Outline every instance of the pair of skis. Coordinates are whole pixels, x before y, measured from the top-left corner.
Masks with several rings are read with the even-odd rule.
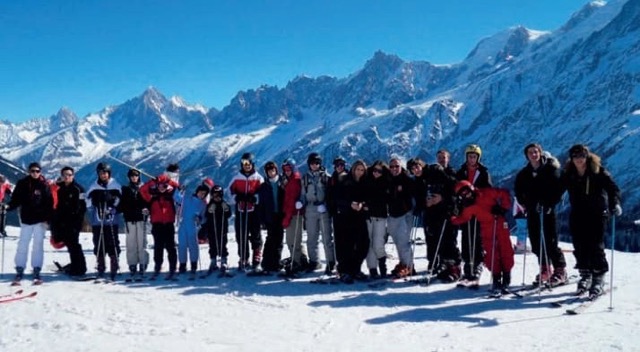
[[[17,291],[11,294],[5,295],[1,295],[0,298],[0,303],[8,303],[17,301],[28,298],[34,297],[37,295],[37,291],[33,291],[26,294],[25,294],[23,290],[17,290]]]
[[[566,309],[565,312],[566,315],[577,315],[582,313],[592,306],[599,298],[605,295],[609,292],[609,289],[605,289],[599,294],[585,294],[588,292],[579,292],[572,296],[562,300],[556,301],[550,303],[552,307],[556,308],[560,308],[568,306],[571,308]]]

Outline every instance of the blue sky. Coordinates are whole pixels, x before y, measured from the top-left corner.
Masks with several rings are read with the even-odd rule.
[[[550,0],[527,1],[505,0],[483,1],[455,0],[440,1],[422,0],[398,1],[366,0],[274,0],[248,1],[78,0],[2,0],[0,4],[0,119],[18,122],[37,117],[48,117],[65,105],[81,116],[140,95],[148,86],[154,86],[167,96],[179,95],[188,102],[221,109],[240,91],[255,88],[263,84],[282,86],[297,75],[343,77],[360,69],[378,49],[406,60],[423,60],[439,64],[455,63],[463,60],[479,40],[519,23],[534,30],[556,30],[588,1]]]

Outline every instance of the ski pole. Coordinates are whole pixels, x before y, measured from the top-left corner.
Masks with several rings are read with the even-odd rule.
[[[473,240],[469,242],[470,255],[470,262],[471,275],[475,276],[476,265],[475,260],[476,254],[477,236],[477,232],[478,226],[476,217],[474,217],[473,220],[473,229],[472,227],[473,236],[470,236],[471,231],[468,232],[469,238]],[[477,278],[478,282],[479,282],[480,277]],[[468,226],[470,226],[470,222],[469,221]]]
[[[545,232],[544,231],[544,209],[542,207],[539,215],[540,219],[540,258],[539,260],[542,264],[542,258],[544,258],[544,262],[547,268],[549,268],[549,263],[548,252],[546,246],[546,240],[544,237]],[[541,264],[539,270],[540,271],[539,282],[538,299],[539,303],[541,301],[542,281],[542,266]],[[549,285],[550,288],[550,282]]]
[[[291,275],[293,275],[293,265],[295,261],[294,258],[297,251],[296,248],[298,236],[298,231],[300,216],[300,212],[299,208],[296,212],[296,220],[294,228],[294,233],[293,246],[291,250],[291,254],[290,271]],[[300,259],[302,253],[300,251],[299,256],[299,260],[301,260],[301,257]]]
[[[447,219],[445,218],[442,226],[439,239],[436,248],[434,256],[434,264],[431,268],[431,272],[428,273],[427,281],[428,280],[432,279],[430,277],[433,273],[433,267],[435,266],[436,260],[437,258],[437,262],[439,266],[441,263],[440,264],[441,261],[439,257],[439,253],[441,242],[443,238],[445,230],[447,223]]]
[[[217,258],[218,254],[221,258],[221,249],[220,251],[221,246],[219,244],[218,239],[218,235],[216,234],[217,228],[216,213],[217,207],[215,203],[212,204],[213,210],[212,214],[213,228],[213,245],[214,245],[216,249],[215,251],[216,255],[213,259],[210,264],[210,269],[212,264],[215,264],[217,267]],[[210,245],[211,247],[211,242]]]
[[[494,281],[495,269],[495,262],[496,242],[497,222],[497,216],[494,216],[493,230],[492,241],[491,266],[490,264],[491,278],[491,282],[493,288]]]
[[[220,267],[222,270],[222,263],[223,265],[222,259],[223,253],[222,249],[223,243],[224,230],[225,214],[224,206],[222,204],[221,206],[222,210],[221,214],[220,225],[220,232],[218,233],[219,239],[219,245],[217,249],[218,254],[220,257]],[[214,213],[214,236],[215,234],[215,223],[216,215],[214,211]]]
[[[412,245],[412,262],[410,267],[409,268],[409,278],[411,278],[413,274],[415,266],[415,254],[416,240],[417,234],[418,216],[414,214],[413,222],[411,230],[410,240]]]
[[[529,233],[528,228],[526,229],[525,229],[524,248],[523,263],[523,267],[522,284],[524,287],[525,283],[526,268],[527,248],[528,235]],[[528,220],[528,213],[527,215],[527,222]]]
[[[614,258],[615,236],[615,220],[616,216],[615,215],[611,217],[611,257],[610,280],[610,290],[609,288],[610,301],[609,310],[613,310],[613,289],[614,267]]]
[[[0,278],[1,276],[4,280],[4,268],[5,250],[5,236],[2,236],[2,249],[0,267],[1,265],[0,274]]]
[[[113,156],[109,153],[105,153],[105,157],[109,158],[119,163],[132,169],[136,169],[136,170],[140,171],[140,173],[150,178],[150,179],[154,179],[155,177],[134,165],[127,163],[120,159]]]

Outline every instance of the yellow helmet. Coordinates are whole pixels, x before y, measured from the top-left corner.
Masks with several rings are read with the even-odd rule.
[[[480,159],[482,155],[482,151],[480,147],[478,145],[474,144],[471,144],[467,146],[465,150],[465,156],[469,153],[474,153],[478,155],[478,160]]]

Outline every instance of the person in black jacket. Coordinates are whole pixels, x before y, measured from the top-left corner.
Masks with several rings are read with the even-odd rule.
[[[394,157],[389,160],[390,178],[389,211],[389,215],[387,219],[387,229],[389,234],[392,238],[395,245],[399,261],[392,271],[395,276],[405,276],[410,274],[414,264],[414,256],[411,243],[411,235],[414,217],[412,212],[413,206],[414,183],[407,172],[401,165],[401,159]]]
[[[601,160],[599,156],[589,151],[588,146],[578,144],[571,147],[569,151],[570,158],[565,165],[562,177],[562,187],[567,190],[571,207],[569,223],[576,261],[576,267],[579,271],[581,279],[578,283],[578,293],[589,291],[589,294],[595,296],[603,294],[604,276],[609,269],[604,250],[604,235],[610,215],[620,216],[622,213],[620,191],[609,172],[601,164]]]
[[[542,147],[538,144],[534,143],[525,146],[524,153],[529,163],[516,174],[515,185],[515,196],[519,204],[525,209],[527,220],[527,227],[533,253],[538,257],[540,265],[540,273],[536,278],[535,283],[547,282],[554,286],[562,285],[567,282],[566,262],[563,252],[558,246],[558,239],[555,208],[561,197],[560,166],[559,162],[551,156],[544,155]],[[553,275],[551,270],[553,264]]]
[[[216,270],[220,269],[222,276],[228,270],[228,252],[227,248],[229,219],[231,216],[230,206],[224,200],[223,188],[217,184],[211,188],[211,198],[207,206],[205,213],[205,221],[203,225],[206,229],[209,245],[209,255],[211,260],[207,275],[211,275]],[[220,266],[217,265],[217,256],[220,256]]]
[[[117,181],[111,177],[111,165],[101,162],[96,166],[97,180],[90,185],[86,193],[86,197],[87,207],[90,212],[91,216],[94,250],[92,251],[97,258],[97,274],[99,278],[103,278],[106,270],[106,257],[109,256],[110,272],[110,280],[115,280],[119,267],[119,255],[121,251],[118,233],[117,207],[121,199],[121,187]]]
[[[261,202],[258,207],[258,213],[261,225],[266,228],[267,232],[265,241],[262,265],[262,269],[266,272],[278,272],[282,267],[280,263],[282,254],[283,246],[284,230],[282,225],[283,215],[282,207],[284,202],[284,190],[281,186],[277,163],[270,161],[265,164],[264,169],[266,177],[265,182],[260,185],[258,192]]]
[[[387,237],[387,218],[389,213],[390,189],[390,173],[387,165],[384,161],[376,160],[368,170],[368,174],[365,180],[367,191],[367,197],[366,202],[369,212],[366,222],[369,236],[370,245],[366,259],[367,265],[369,269],[370,278],[374,279],[380,277],[385,277],[387,273],[385,248]]]
[[[53,208],[53,198],[49,186],[41,173],[41,167],[39,163],[33,162],[28,166],[29,175],[19,180],[15,188],[11,199],[6,208],[8,212],[20,207],[21,230],[15,257],[16,275],[14,283],[18,284],[23,277],[28,255],[29,245],[33,238],[31,257],[31,262],[33,269],[33,278],[35,282],[41,281],[40,274],[44,258],[43,243],[47,224],[50,220]]]
[[[126,251],[127,263],[129,267],[131,278],[141,280],[147,268],[149,260],[149,255],[146,249],[147,243],[146,225],[149,213],[149,204],[142,197],[140,190],[142,183],[140,179],[140,171],[133,168],[127,172],[129,183],[121,187],[122,198],[118,206],[119,210],[123,215],[125,223],[126,237]]]
[[[80,276],[85,274],[87,270],[86,262],[82,247],[79,241],[79,237],[82,227],[86,211],[85,192],[84,188],[74,180],[74,169],[68,166],[61,168],[61,181],[57,182],[57,205],[53,213],[51,225],[51,232],[56,241],[62,242],[67,248],[70,259],[70,264],[64,267],[66,273],[72,276]]]
[[[470,281],[475,281],[479,279],[483,270],[483,262],[484,254],[482,247],[479,224],[474,216],[466,225],[461,226],[462,236],[461,240],[462,244],[462,258],[465,263],[463,270],[464,274],[463,279]],[[480,162],[482,155],[482,150],[477,144],[470,144],[465,149],[465,161],[456,174],[457,181],[467,180],[476,188],[484,188],[493,187],[490,175],[487,167]]]
[[[366,202],[368,197],[366,183],[366,177],[367,167],[364,161],[358,159],[351,167],[349,175],[344,182],[344,193],[342,197],[336,194],[339,205],[338,210],[339,214],[344,214],[342,221],[346,221],[344,231],[339,234],[336,230],[336,249],[338,257],[340,275],[340,279],[347,284],[353,283],[354,279],[361,280],[367,278],[361,271],[361,267],[367,255],[370,243],[368,234],[366,221],[369,216],[369,209]]]

